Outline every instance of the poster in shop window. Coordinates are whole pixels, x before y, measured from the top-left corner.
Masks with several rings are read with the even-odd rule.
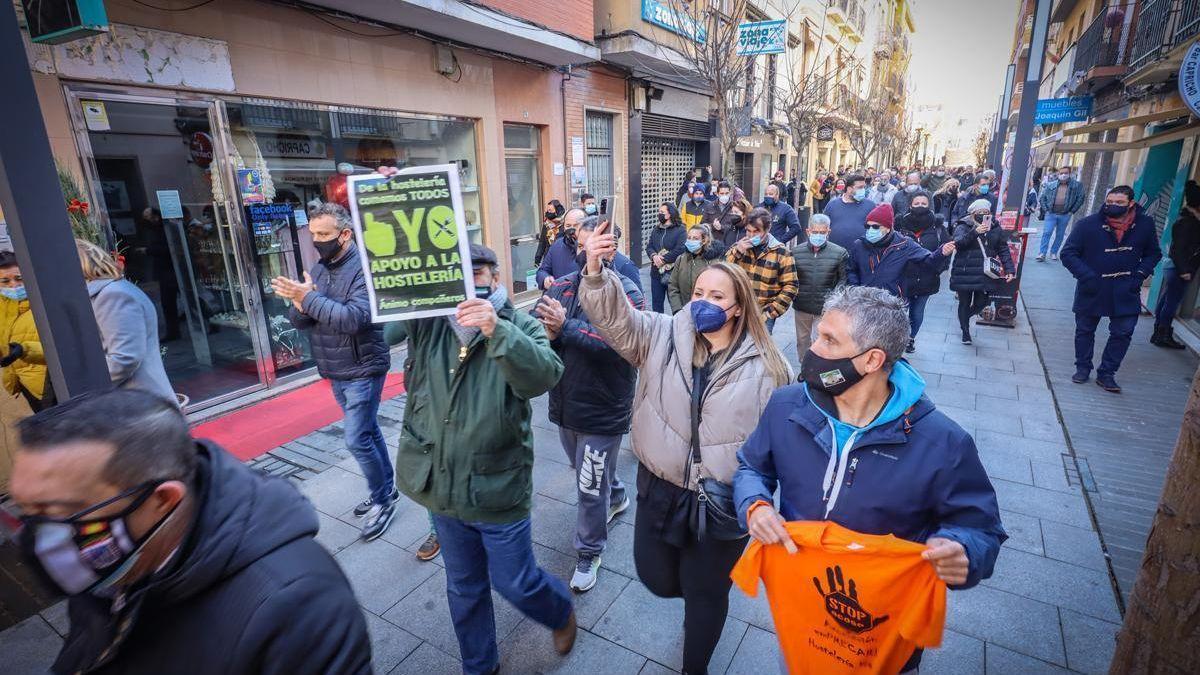
[[[363,269],[367,279],[373,322],[384,322],[453,314],[458,304],[474,296],[474,285],[469,253],[469,240],[462,202],[457,165],[448,164],[408,168],[391,178],[375,174],[348,177],[348,192],[356,239],[361,244]]]

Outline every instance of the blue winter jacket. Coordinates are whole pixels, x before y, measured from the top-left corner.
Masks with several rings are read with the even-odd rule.
[[[770,211],[772,215],[772,221],[770,232],[778,241],[785,244],[803,233],[803,229],[799,221],[798,215],[792,206],[782,201],[777,201],[774,206],[767,208],[764,203],[759,206]]]
[[[780,494],[780,513],[786,521],[832,521],[863,534],[887,535],[921,543],[933,537],[948,538],[965,546],[969,562],[968,581],[954,588],[970,588],[991,575],[1001,544],[1008,538],[1001,524],[995,493],[970,435],[940,411],[924,394],[925,381],[903,360],[895,365],[890,377],[892,395],[877,419],[863,429],[839,422],[833,398],[823,392],[810,392],[806,384],[786,386],[774,392],[756,427],[738,453],[739,468],[734,478],[734,502],[744,525],[748,508],[759,499],[771,503],[777,488]]]
[[[580,270],[576,260],[577,252],[573,244],[568,246],[565,237],[559,237],[550,247],[543,258],[536,274],[536,280],[539,290],[543,288],[544,281],[548,276],[556,279],[564,277]]]
[[[1136,205],[1137,212],[1133,224],[1118,244],[1114,233],[1106,226],[1106,218],[1098,212],[1076,222],[1060,252],[1062,263],[1077,280],[1073,312],[1090,316],[1136,316],[1141,310],[1140,292],[1143,281],[1151,275],[1162,256],[1154,221]]]
[[[902,297],[906,295],[906,282],[911,279],[910,266],[923,266],[925,272],[936,275],[942,270],[945,260],[940,248],[930,252],[914,240],[897,231],[894,231],[878,243],[872,244],[861,238],[854,242],[847,265],[847,284],[880,288]]]

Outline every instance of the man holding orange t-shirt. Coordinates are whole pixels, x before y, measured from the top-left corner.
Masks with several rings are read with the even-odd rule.
[[[1001,524],[995,494],[970,435],[941,412],[924,395],[925,381],[901,358],[908,343],[908,314],[903,300],[869,287],[843,287],[830,294],[817,327],[818,337],[802,360],[802,383],[777,390],[739,453],[740,466],[734,480],[734,501],[756,544],[752,544],[733,576],[743,588],[753,587],[738,575],[763,576],[784,651],[793,672],[823,672],[793,665],[816,657],[841,665],[845,672],[911,672],[920,662],[919,646],[935,646],[940,640],[945,588],[968,589],[990,575],[1001,545],[1007,536]],[[791,564],[774,544],[803,551]],[[906,589],[902,594],[881,592],[894,586]],[[780,494],[780,511],[773,507],[776,489]],[[906,649],[912,658],[894,662]],[[795,630],[809,633],[798,641]],[[798,585],[796,571],[806,574]],[[862,646],[871,637],[875,647]]]

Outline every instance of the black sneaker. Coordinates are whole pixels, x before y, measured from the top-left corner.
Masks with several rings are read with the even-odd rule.
[[[393,502],[386,505],[373,505],[366,515],[364,524],[360,536],[365,541],[372,541],[382,535],[390,525],[395,515],[395,503]]]
[[[354,516],[361,517],[367,514],[373,505],[373,503],[370,497],[356,505],[353,511]],[[399,499],[400,494],[397,488],[392,492],[391,501],[394,502]]]
[[[914,339],[910,338],[907,345],[906,350],[905,348],[906,353],[915,353],[915,343]]]
[[[1072,382],[1077,384],[1086,383],[1090,378],[1090,370],[1079,368],[1071,378]]]
[[[1097,385],[1106,391],[1113,393],[1121,393],[1121,388],[1115,381],[1114,377],[1110,375],[1103,375],[1097,374],[1096,383]]]
[[[969,331],[963,331],[961,338],[961,343],[964,345],[971,345],[973,344],[971,336]]]

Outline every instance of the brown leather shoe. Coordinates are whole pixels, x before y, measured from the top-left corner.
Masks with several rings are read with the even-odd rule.
[[[561,655],[567,655],[573,648],[577,634],[577,624],[574,610],[572,609],[566,625],[562,628],[553,631],[553,642],[556,652]]]

